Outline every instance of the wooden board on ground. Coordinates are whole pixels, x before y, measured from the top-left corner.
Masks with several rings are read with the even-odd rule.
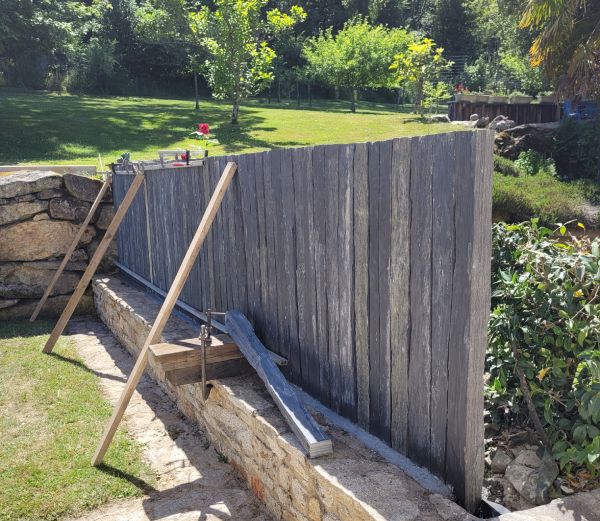
[[[271,359],[265,347],[256,336],[252,326],[241,312],[235,310],[227,312],[225,322],[231,337],[264,382],[268,391],[302,445],[307,451],[310,458],[332,454],[332,442],[312,417],[306,410],[293,389]]]

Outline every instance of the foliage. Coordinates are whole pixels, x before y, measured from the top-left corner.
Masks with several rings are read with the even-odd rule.
[[[493,159],[493,167],[495,172],[498,172],[506,176],[518,177],[521,173],[519,169],[515,165],[514,161],[496,154],[494,154]]]
[[[143,485],[145,479],[153,484],[152,471],[142,461],[141,447],[130,439],[123,429],[119,430],[106,458],[107,470],[91,466],[89,458],[96,448],[98,436],[111,413],[112,407],[102,396],[96,375],[85,367],[78,357],[72,342],[62,338],[57,345],[54,356],[42,355],[42,349],[52,328],[52,323],[39,320],[33,324],[26,322],[1,322],[0,327],[0,435],[0,460],[2,464],[0,475],[0,520],[55,520],[74,516],[112,501],[142,495],[145,491]],[[127,478],[134,475],[139,483]],[[110,466],[119,471],[111,473]]]
[[[430,109],[436,106],[442,102],[451,99],[453,91],[452,86],[447,83],[440,81],[436,83],[425,81],[423,88],[423,108]]]
[[[395,72],[395,77],[399,84],[403,86],[407,85],[414,89],[415,97],[414,112],[419,114],[423,112],[424,91],[426,82],[432,82],[439,78],[440,74],[451,67],[452,63],[446,60],[443,56],[443,48],[437,47],[434,41],[428,37],[409,43],[408,48],[405,52],[398,53],[394,58],[394,62],[389,68]]]
[[[568,179],[593,179],[600,183],[600,117],[594,121],[588,122],[579,122],[569,119],[563,122],[555,135],[552,152],[556,163],[558,172],[561,177]]]
[[[560,78],[559,87],[565,95],[595,96],[600,100],[600,23],[600,0],[529,0],[521,18],[520,27],[534,30],[538,33],[530,48],[532,65],[542,65],[549,76],[556,79]]]
[[[493,178],[493,210],[496,217],[509,222],[517,222],[539,216],[540,221],[547,224],[576,220],[584,222],[590,226],[597,226],[600,222],[597,211],[595,215],[586,211],[587,195],[587,186],[571,182],[564,182],[551,175],[543,174],[528,176],[514,177],[496,172]]]
[[[214,96],[218,99],[228,99],[232,104],[231,123],[237,123],[240,101],[259,92],[272,80],[272,63],[276,54],[266,41],[271,33],[288,29],[305,17],[304,10],[296,6],[292,7],[289,15],[275,9],[268,12],[265,20],[261,14],[268,0],[216,0],[214,11],[205,5],[197,12],[190,14],[191,30],[208,52],[209,56],[205,65],[205,74]]]
[[[306,60],[309,74],[332,86],[345,87],[351,90],[352,111],[355,112],[357,92],[360,88],[390,86],[392,77],[389,72],[389,66],[397,54],[407,48],[412,37],[405,29],[389,29],[381,25],[372,27],[365,18],[356,17],[346,23],[336,35],[330,27],[315,38],[307,40],[303,53]]]
[[[564,237],[566,227],[560,226],[558,238],[550,229],[539,226],[536,219],[528,223],[509,225],[502,223],[495,225],[493,231],[492,302],[486,369],[490,376],[486,391],[489,408],[497,420],[503,416],[520,423],[529,421],[516,374],[512,346],[516,347],[519,354],[519,363],[525,373],[534,403],[552,445],[553,454],[567,474],[585,466],[592,475],[598,475],[600,452],[600,283],[600,242]]]
[[[546,158],[536,151],[532,149],[529,149],[521,152],[518,157],[514,162],[516,169],[526,175],[530,175],[543,174],[552,176],[556,175],[556,170],[553,158]]]

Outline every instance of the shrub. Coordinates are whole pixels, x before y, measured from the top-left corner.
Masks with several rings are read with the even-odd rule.
[[[585,190],[591,190],[581,183],[572,183],[564,182],[549,174],[542,174],[531,176],[514,177],[495,172],[493,182],[493,209],[496,218],[511,222],[518,222],[538,216],[542,222],[546,224],[576,220],[582,221],[589,225],[596,225],[597,216],[587,214],[584,208],[586,203]]]
[[[521,152],[516,160],[515,159],[514,165],[518,171],[520,171],[527,175],[547,174],[556,175],[556,171],[553,159],[544,157],[535,150],[530,149]]]
[[[509,159],[496,154],[494,154],[493,159],[493,163],[494,171],[498,172],[504,175],[515,177],[519,177],[520,173],[519,169],[515,165],[513,161]]]
[[[539,226],[537,220],[527,223],[513,225],[497,224],[493,227],[492,312],[489,327],[489,344],[485,367],[489,375],[486,393],[488,407],[495,421],[512,420],[522,424],[531,421],[524,403],[516,372],[516,362],[511,350],[516,349],[535,407],[552,446],[552,452],[563,470],[569,473],[585,468],[594,476],[598,476],[600,467],[600,242],[553,236],[551,229]],[[567,231],[561,226],[560,235]]]
[[[559,175],[564,178],[573,179],[594,179],[600,182],[600,117],[592,122],[579,122],[568,119],[560,126],[555,136],[553,146],[553,154]]]

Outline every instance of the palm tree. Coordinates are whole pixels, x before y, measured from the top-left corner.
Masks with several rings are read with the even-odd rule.
[[[541,65],[549,77],[556,79],[560,92],[565,95],[583,97],[592,96],[600,99],[600,0],[529,0],[521,19],[519,27],[539,31],[530,49],[532,65]]]

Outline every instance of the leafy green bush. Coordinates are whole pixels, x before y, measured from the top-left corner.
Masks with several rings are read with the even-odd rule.
[[[553,159],[544,157],[535,150],[531,149],[520,152],[518,158],[514,161],[514,165],[518,171],[520,171],[527,175],[547,174],[556,175],[556,171],[554,161]]]
[[[495,171],[493,181],[493,207],[495,218],[510,222],[518,222],[538,216],[542,222],[548,224],[578,220],[582,221],[589,225],[595,225],[598,220],[597,216],[586,213],[585,208],[587,191],[591,193],[590,188],[581,183],[564,182],[549,174],[540,174],[533,176],[512,177]]]
[[[526,377],[533,402],[552,446],[552,452],[563,470],[568,474],[584,467],[595,477],[600,471],[600,242],[555,236],[550,229],[539,226],[537,219],[527,223],[513,225],[497,224],[493,228],[492,306],[486,367],[489,377],[486,392],[487,406],[496,422],[511,420],[521,424],[531,421],[524,403],[523,394],[519,385],[513,348],[517,351],[520,365]],[[563,234],[567,231],[562,226],[559,233]]]
[[[552,156],[555,160],[558,173],[561,177],[571,179],[591,179],[600,180],[600,117],[592,122],[578,122],[568,118],[559,128],[554,139]]]
[[[493,163],[494,171],[500,173],[504,175],[515,177],[519,177],[521,173],[513,161],[507,158],[494,154],[493,159]]]

